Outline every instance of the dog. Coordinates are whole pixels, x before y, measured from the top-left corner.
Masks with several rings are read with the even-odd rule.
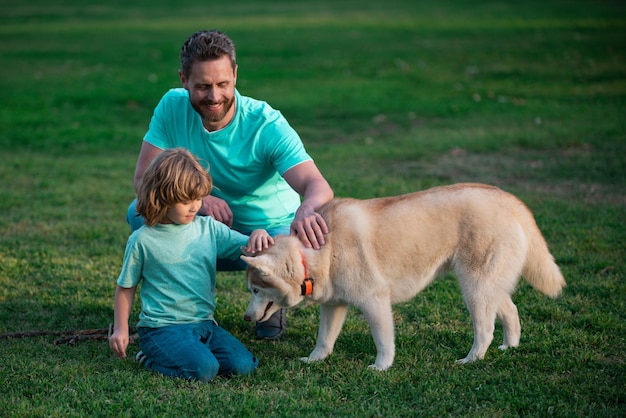
[[[335,198],[318,210],[331,230],[325,237],[326,244],[319,250],[305,248],[296,236],[276,236],[274,245],[254,255],[245,254],[240,257],[248,264],[246,275],[251,298],[244,316],[245,321],[265,321],[281,307],[293,307],[306,299],[320,303],[320,321],[316,346],[310,354],[301,360],[309,362],[321,360],[331,354],[350,305],[359,309],[369,323],[377,351],[375,362],[368,367],[381,371],[388,369],[394,361],[395,349],[392,304],[409,300],[439,276],[451,270],[455,273],[473,324],[474,340],[467,357],[456,361],[463,364],[482,359],[492,341],[496,317],[503,324],[504,339],[500,349],[519,346],[521,330],[517,309],[511,298],[521,275],[537,290],[552,298],[559,296],[566,283],[529,209],[516,197],[496,187],[482,184],[465,183],[449,185],[397,196],[360,200],[348,198]]]

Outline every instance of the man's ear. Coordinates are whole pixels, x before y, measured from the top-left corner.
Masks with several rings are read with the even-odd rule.
[[[188,90],[187,81],[187,79],[182,72],[183,71],[179,69],[178,73],[181,84],[186,90]]]

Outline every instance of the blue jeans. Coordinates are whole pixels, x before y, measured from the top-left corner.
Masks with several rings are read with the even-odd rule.
[[[217,259],[217,271],[235,271],[246,270],[247,264],[241,259],[234,260],[224,259]],[[144,220],[136,211],[136,199],[134,199],[128,207],[127,216],[127,221],[129,224],[132,232],[144,225]],[[290,227],[288,226],[274,228],[266,230],[272,237],[280,234],[288,235],[290,232]],[[252,231],[238,231],[249,236]]]
[[[167,376],[207,382],[219,375],[248,375],[254,372],[258,365],[258,361],[244,345],[227,331],[219,326],[214,321],[208,320],[199,323],[172,325],[156,328],[139,327],[138,331],[140,347],[146,357],[144,365],[147,369],[153,370]]]

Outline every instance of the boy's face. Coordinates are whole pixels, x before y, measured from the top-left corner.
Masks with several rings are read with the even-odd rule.
[[[185,225],[191,223],[195,218],[202,205],[202,199],[199,199],[187,202],[183,202],[177,203],[169,207],[166,216],[167,220],[163,223],[172,223],[181,225]]]
[[[228,56],[224,56],[216,60],[204,61],[198,61],[193,64],[188,79],[179,71],[179,77],[184,88],[188,91],[191,104],[196,111],[201,117],[206,130],[213,131],[224,128],[231,121],[234,114],[235,89],[237,73],[237,67],[233,68]]]

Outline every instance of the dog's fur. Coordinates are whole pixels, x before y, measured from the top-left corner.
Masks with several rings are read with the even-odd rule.
[[[466,363],[483,358],[492,341],[496,316],[504,327],[504,341],[501,349],[518,346],[521,330],[517,309],[510,297],[521,275],[537,290],[551,297],[559,296],[565,282],[529,209],[518,198],[495,187],[479,184],[457,184],[399,196],[366,200],[334,199],[319,210],[329,226],[331,232],[325,236],[326,243],[320,250],[306,249],[295,236],[278,236],[274,245],[255,256],[241,256],[248,265],[247,279],[252,298],[244,315],[247,321],[265,321],[281,307],[294,307],[306,298],[320,303],[320,324],[316,346],[305,361],[322,360],[331,353],[346,316],[349,304],[358,307],[369,323],[377,350],[377,356],[372,368],[383,371],[392,365],[395,354],[392,304],[410,299],[446,270],[454,270],[473,322],[474,342],[467,356],[457,362]],[[306,275],[314,279],[311,296],[303,296],[300,288]]]

